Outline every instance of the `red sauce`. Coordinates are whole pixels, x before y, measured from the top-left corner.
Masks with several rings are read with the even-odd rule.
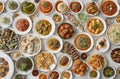
[[[78,2],[72,2],[70,5],[71,10],[74,12],[79,12],[82,8],[81,4]]]
[[[29,23],[27,19],[21,19],[16,22],[16,26],[19,31],[23,31],[22,32],[27,30],[30,24]]]
[[[101,6],[102,12],[105,14],[111,16],[109,15],[113,15],[117,12],[117,8],[118,9],[116,4],[114,3],[116,2],[110,1],[104,1]]]
[[[47,74],[40,74],[39,79],[47,79],[49,78],[45,75]]]

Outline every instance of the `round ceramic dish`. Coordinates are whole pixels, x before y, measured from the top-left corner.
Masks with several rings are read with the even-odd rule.
[[[17,17],[16,17],[13,22],[13,28],[17,34],[21,35],[25,35],[25,34],[29,33],[32,27],[32,22],[30,18],[24,15],[22,15]],[[28,26],[27,30],[23,31],[19,31],[16,26],[17,21],[21,19],[25,19],[29,22],[29,26]]]
[[[9,0],[6,5],[7,5],[7,10],[10,12],[15,12],[19,9],[20,5],[20,4],[19,0]],[[10,1],[15,1],[17,4],[18,5],[16,9],[12,10],[10,9],[8,5]]]
[[[54,22],[50,17],[46,16],[40,16],[38,19],[37,17],[33,23],[33,33],[34,33],[40,37],[40,38],[44,39],[49,37],[53,35],[55,31],[55,23]],[[52,28],[49,34],[44,36],[45,35],[39,34],[36,30],[36,24],[40,21],[42,20],[46,20],[50,22],[52,26]]]
[[[31,73],[34,68],[34,62],[32,58],[23,56],[24,57],[21,57],[16,61],[15,66],[16,70],[19,74],[26,75]],[[17,67],[17,63],[19,59],[21,59],[22,58],[29,58],[31,60],[32,64],[32,68],[31,69],[27,71],[23,71],[18,68]]]
[[[40,40],[39,37],[34,34],[28,34],[23,36],[22,36],[19,43],[19,48],[22,52],[21,53],[25,56],[30,57],[28,56],[33,56],[37,55],[40,51],[42,47],[41,38]],[[39,47],[39,49],[35,52],[31,54],[27,53],[29,52],[24,52],[24,49],[23,51],[20,45],[23,38],[27,37],[28,36],[35,36],[37,40],[39,40],[39,42],[37,43]],[[29,40],[28,38],[27,40]],[[34,42],[34,44],[35,44],[35,43]],[[29,46],[28,45],[28,47],[29,47]],[[34,48],[34,47],[33,46],[33,48]]]
[[[93,39],[93,38],[90,34],[83,32],[77,35],[76,36],[74,40],[74,45],[77,49],[78,51],[83,52],[81,53],[87,52],[91,50],[94,44]],[[75,44],[75,40],[77,37],[78,36],[82,34],[85,34],[86,35],[90,38],[91,42],[91,44],[89,48],[85,50],[81,50],[77,48]]]

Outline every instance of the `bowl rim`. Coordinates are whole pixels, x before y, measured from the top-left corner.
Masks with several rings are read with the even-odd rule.
[[[15,64],[15,68],[18,73],[23,75],[27,75],[27,74],[31,73],[34,68],[34,62],[32,58],[30,57],[23,56],[19,58],[18,59]],[[29,58],[32,63],[32,68],[26,72],[26,71],[19,70],[17,67],[17,61],[22,58]]]
[[[2,0],[0,1],[3,5],[3,8],[1,12],[0,13],[0,14],[3,13],[4,9],[5,9],[5,5],[4,0]]]
[[[28,34],[21,36],[19,43],[19,49],[21,52],[21,54],[27,57],[32,57],[37,55],[37,53],[38,55],[42,48],[42,40],[36,35],[31,33],[29,34]],[[39,41],[40,46],[38,51],[35,53],[34,51],[34,54],[28,54],[23,51],[20,44],[21,44],[22,38],[27,36],[31,36],[29,35],[35,36]]]
[[[83,3],[81,0],[71,0],[69,4],[70,11],[75,14],[80,13],[83,11],[83,6],[84,8]],[[74,2],[79,2],[81,6],[82,7],[80,11],[76,12],[73,11],[70,6],[72,2],[73,3]]]
[[[62,50],[63,46],[63,41],[59,36],[55,35],[54,35],[50,37],[47,37],[49,38],[45,40],[45,47],[49,52],[57,54],[58,53]],[[55,50],[51,50],[48,46],[48,41],[52,38],[54,38],[58,40],[60,44],[60,45],[59,49]]]
[[[92,36],[88,33],[84,32],[77,34],[74,39],[74,45],[76,49],[80,52],[84,53],[88,52],[92,49],[94,44],[94,40]],[[82,35],[80,34],[85,34],[86,35],[90,38],[91,42],[91,44],[89,48],[85,50],[81,50],[77,48],[75,44],[75,40],[77,36]]]
[[[110,18],[117,16],[119,13],[120,8],[117,1],[115,0],[108,0],[109,1],[111,1],[115,3],[117,7],[117,9],[116,13],[112,15],[107,15],[103,13],[105,12],[103,12],[101,7],[102,5],[102,3],[106,2],[107,0],[104,1],[103,1],[100,6],[101,11],[104,16]]]
[[[13,26],[12,26],[16,33],[20,35],[24,35],[30,32],[32,28],[32,23],[31,19],[27,16],[23,15],[19,15],[21,16],[16,17],[13,22]],[[26,19],[29,23],[29,28],[28,26],[27,30],[23,31],[23,32],[18,30],[16,26],[16,22],[21,19]]]
[[[30,1],[26,0],[22,2],[20,6],[20,10],[22,13],[23,14],[27,16],[29,16],[33,15],[36,11],[38,9],[36,9],[37,7],[36,3],[34,1]],[[24,2],[28,2],[34,4],[35,8],[35,10],[30,14],[24,13],[22,10],[22,6]]]
[[[93,16],[95,17],[91,17],[88,21],[86,25],[87,29],[87,30],[91,35],[96,36],[100,36],[104,34],[107,28],[106,21],[105,23],[104,19],[98,16]],[[90,20],[92,20],[93,19],[99,19],[103,24],[104,28],[102,32],[98,34],[94,34],[89,31],[88,28],[88,24]]]
[[[20,4],[19,0],[9,0],[7,3],[7,10],[13,13],[15,12],[19,9],[20,5]],[[18,5],[18,7],[14,10],[9,9],[8,4],[9,2],[13,1],[17,3]]]

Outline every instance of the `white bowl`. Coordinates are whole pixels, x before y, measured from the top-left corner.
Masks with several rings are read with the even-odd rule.
[[[21,57],[22,57],[21,51],[19,50],[14,50],[13,52],[12,50],[11,56],[13,60],[16,60],[20,58]],[[20,57],[16,58],[15,59],[14,54],[16,51],[20,53]]]
[[[62,12],[62,13],[57,10],[56,11],[62,14],[64,14],[69,11],[69,5],[67,1],[65,0],[57,0],[59,1],[56,0],[55,5],[55,10],[57,8],[56,5],[57,7],[57,2],[61,1],[60,2],[62,1],[63,2],[67,5],[68,9],[64,12]]]
[[[37,36],[34,34],[28,34],[23,36],[22,36],[20,40],[19,47],[19,49],[23,52],[21,52],[23,55],[28,57],[37,55],[41,50],[42,46],[41,39]],[[38,43],[40,47],[39,46],[39,50],[37,50],[37,52],[32,53],[34,54],[29,54],[23,51],[20,45],[22,40],[22,38],[27,37],[25,36],[29,36],[30,35],[34,36],[40,41]]]
[[[103,18],[96,16],[91,18],[90,18],[88,22],[92,19],[99,19],[103,24],[104,28],[102,32],[98,34],[94,34],[90,32],[89,31],[87,27],[87,29],[90,34],[94,36],[99,36],[105,33],[105,32],[107,28],[105,20]],[[88,23],[87,22],[87,24],[88,24]]]
[[[4,11],[5,7],[4,0],[2,0],[0,1],[3,5],[3,8],[1,12],[0,13],[2,13]]]
[[[65,55],[65,53],[63,54],[59,57],[58,64],[58,66],[63,69],[68,69],[72,66],[73,62],[73,61],[70,55],[66,53]],[[68,64],[66,65],[68,66],[62,66],[60,65],[60,61],[62,58],[62,57],[66,56],[67,56],[69,60]]]
[[[61,38],[59,36],[55,35],[52,36],[45,40],[45,48],[52,53],[58,53],[62,50],[63,46],[63,42]],[[59,49],[55,50],[51,50],[48,46],[48,41],[52,38],[54,38],[58,40],[60,44],[60,45]]]
[[[19,15],[21,16],[16,17],[13,22],[13,28],[17,34],[22,35],[24,35],[31,31],[32,26],[32,22],[30,18],[24,15]],[[16,22],[21,19],[27,19],[29,23],[29,26],[27,30],[22,32],[23,31],[19,31],[16,26]]]
[[[34,33],[40,37],[40,38],[44,39],[49,37],[53,35],[55,31],[55,24],[53,20],[51,20],[53,19],[47,16],[41,16],[37,18],[36,18],[34,22],[33,23],[33,33]],[[46,20],[50,22],[52,26],[51,32],[47,35],[45,36],[41,34],[39,34],[36,30],[36,23],[40,21],[41,20]]]
[[[117,16],[119,13],[120,8],[117,0],[110,0],[110,1],[113,1],[117,5],[117,12],[114,15],[106,15],[106,14],[104,14],[103,12],[102,13],[105,17],[111,18]],[[107,0],[104,0],[107,1]],[[108,1],[109,1],[109,0]],[[104,1],[103,1],[104,2]],[[102,11],[102,10],[101,11]]]
[[[96,1],[92,1],[90,2],[89,2],[86,7],[86,13],[91,16],[94,16],[98,14],[99,12],[99,6],[97,2]],[[87,12],[87,7],[89,3],[91,3],[92,2],[96,2],[95,3],[98,8],[98,10],[95,14],[91,14]]]
[[[53,3],[54,0],[40,0],[38,7],[40,13],[47,15],[51,15],[49,14],[53,13],[54,9],[54,3],[53,5],[54,1]],[[44,1],[49,1],[52,5],[52,10],[48,13],[43,13],[39,8],[41,2],[43,2]]]
[[[109,49],[110,45],[110,44],[106,37],[102,37],[98,39],[96,43],[96,47],[97,45],[100,49],[96,51],[101,52],[105,52]],[[105,39],[106,40],[105,45],[106,43],[106,47],[104,48],[100,48],[99,43],[102,39]]]
[[[70,73],[70,78],[68,79],[73,79],[73,76],[71,71],[69,70],[66,70],[62,71],[62,73],[61,74],[64,72],[64,71],[69,73]],[[65,78],[61,75],[62,79],[67,79]]]
[[[15,66],[16,70],[19,74],[26,75],[30,74],[34,68],[34,62],[32,58],[23,56],[24,57],[21,57],[16,61]],[[17,67],[17,61],[22,58],[29,58],[31,60],[32,64],[32,68],[26,72],[27,71],[23,71],[18,68]]]
[[[7,5],[7,10],[10,12],[15,12],[20,8],[20,4],[19,0],[9,0],[6,5]],[[9,9],[8,5],[10,1],[15,1],[18,5],[18,7],[14,10]]]
[[[36,11],[37,6],[35,2],[34,1],[30,1],[26,0],[22,2],[21,5],[21,7],[23,3],[26,2],[30,2],[34,4],[35,5],[35,9],[33,13],[29,14],[27,14],[23,12],[22,11],[20,6],[20,9],[21,11],[24,15],[29,16],[33,15]]]
[[[72,13],[76,14],[76,13],[81,13],[83,11],[83,4],[81,0],[71,0],[69,5],[73,2],[79,2],[82,8],[81,9],[79,12],[75,12],[71,10],[71,8],[70,8],[70,10]],[[71,7],[69,6],[69,7]]]
[[[93,38],[90,34],[83,32],[77,35],[76,36],[75,38],[78,36],[78,35],[83,34],[87,35],[90,39],[91,40],[91,44],[89,48],[86,50],[82,50],[78,49],[75,45],[75,43],[74,44],[74,45],[77,49],[78,51],[84,53],[85,52],[89,52],[93,47],[94,43]],[[74,38],[74,43],[75,41],[75,40]]]
[[[55,71],[58,72],[59,76],[57,79],[61,79],[61,74],[58,70],[54,70],[50,72],[49,75],[49,79],[52,79],[50,77],[50,73]]]
[[[53,18],[53,17],[55,14],[60,15],[62,19],[61,20],[60,22],[56,22],[53,20],[56,24],[59,24],[63,22],[64,18],[62,14],[57,12],[52,15],[52,20]]]
[[[8,13],[4,13],[0,15],[0,19],[6,17],[10,19],[10,23],[9,24],[5,24],[1,23],[1,22],[0,20],[0,24],[2,28],[6,28],[10,26],[12,24],[13,20],[12,16]]]
[[[91,78],[90,76],[90,72],[89,70],[89,75],[90,79],[99,79],[100,77],[101,76],[99,71],[97,70],[96,69],[97,75],[97,77],[95,78]]]
[[[104,79],[114,79],[116,75],[116,71],[115,67],[107,66],[103,68],[102,73]],[[111,77],[105,77],[103,73],[103,72],[106,67],[110,67],[113,68],[114,72],[115,72],[113,76]]]

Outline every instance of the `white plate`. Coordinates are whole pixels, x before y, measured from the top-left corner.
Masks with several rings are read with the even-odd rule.
[[[29,33],[32,27],[32,22],[30,18],[24,15],[19,15],[21,16],[17,16],[14,20],[13,24],[13,28],[17,34],[22,35],[24,35],[28,33],[28,31]],[[16,22],[21,19],[27,19],[29,23],[29,26],[27,30],[22,32],[23,31],[19,31],[16,26]]]
[[[7,7],[8,12],[15,12],[20,8],[20,4],[19,0],[9,0],[6,5]],[[9,9],[8,5],[10,1],[15,1],[18,5],[18,7],[14,10]]]
[[[96,69],[98,70],[102,70],[108,63],[105,57],[106,56],[104,56],[101,54],[97,54],[99,55],[101,55],[103,56],[104,60],[104,65],[102,69]],[[88,62],[90,58],[94,55],[97,55],[95,54],[93,54],[87,58],[87,65],[91,68],[89,69],[93,69],[92,66],[89,65]]]
[[[105,33],[107,27],[106,24],[105,20],[103,18],[97,16],[90,18],[87,23],[86,26],[90,20],[93,19],[99,19],[103,24],[104,28],[102,32],[98,34],[94,34],[90,32],[89,31],[87,27],[87,29],[90,34],[94,36],[99,36]]]
[[[105,52],[109,49],[110,45],[110,44],[106,37],[102,37],[98,39],[96,43],[96,48],[98,45],[99,50],[96,51],[100,52]],[[106,41],[105,43],[106,47],[104,48],[100,48],[99,42],[103,39],[107,40]]]
[[[72,66],[73,62],[73,61],[70,55],[65,53],[63,54],[59,57],[58,64],[58,66],[62,68],[63,69],[68,69]],[[61,58],[65,56],[67,56],[69,58],[69,62],[68,62],[67,66],[61,66],[60,63]]]
[[[48,72],[52,70],[56,67],[57,61],[57,60],[54,54],[51,53],[51,55],[52,55],[55,61],[55,63],[50,66],[50,70],[47,70],[40,68],[37,69],[43,72]],[[41,52],[39,53],[49,53],[51,52],[45,51],[43,51]],[[35,60],[36,62],[36,58],[35,56]],[[39,54],[38,53],[38,55],[39,55]]]
[[[51,20],[53,19],[47,16],[43,16],[45,15],[41,16],[35,19],[35,21],[33,23],[33,33],[34,33],[40,37],[40,38],[44,39],[49,37],[53,35],[55,31],[55,24],[53,20]],[[41,34],[39,34],[36,30],[36,23],[40,21],[41,20],[46,20],[50,22],[52,26],[51,32],[49,34],[45,36]]]
[[[20,40],[19,47],[19,48],[22,52],[21,53],[25,56],[30,57],[28,56],[33,56],[37,55],[40,51],[42,47],[41,39],[37,36],[34,34],[28,34],[23,36],[22,36]],[[25,52],[24,53],[24,49],[23,51],[20,45],[20,44],[22,40],[22,38],[27,37],[25,36],[29,36],[30,35],[34,36],[40,41],[38,42],[39,50],[37,50],[37,52],[32,53],[34,54],[29,54]]]
[[[34,62],[32,58],[23,56],[24,57],[21,57],[16,61],[15,66],[16,70],[19,74],[26,75],[31,73],[34,68]],[[18,68],[17,67],[17,61],[22,58],[29,58],[31,60],[32,64],[32,68],[26,72],[27,71],[23,71]]]
[[[45,48],[52,53],[58,53],[62,50],[63,46],[63,42],[61,38],[59,36],[55,35],[52,36],[47,39],[46,38],[45,44]],[[60,44],[60,45],[59,49],[55,50],[51,50],[48,46],[48,41],[52,38],[54,38],[58,40]]]
[[[70,5],[69,6],[71,12],[75,14],[77,13],[81,13],[83,10],[83,4],[81,0],[71,0],[69,4],[71,4],[73,2],[79,2],[82,8],[81,9],[79,12],[75,12],[71,10]]]
[[[117,0],[111,0],[112,1],[115,2],[116,5],[117,5],[117,8],[118,8],[117,11],[114,15],[111,15],[109,16],[109,15],[107,15],[102,12],[102,13],[105,17],[111,18],[117,16],[119,14],[119,10],[120,10],[119,4],[118,3],[119,0],[117,1]],[[107,1],[107,0],[106,0]],[[104,2],[104,1],[103,1]],[[102,3],[101,3],[102,4]],[[102,10],[101,11],[102,11]]]
[[[4,24],[0,21],[0,24],[2,28],[6,28],[10,26],[12,24],[13,20],[12,16],[8,13],[4,13],[0,15],[0,19],[1,21],[1,17],[2,18],[6,17],[10,19],[10,23],[8,24]]]
[[[9,71],[5,77],[1,79],[10,79],[12,76],[14,72],[14,64],[12,60],[8,55],[1,51],[0,52],[0,57],[4,58],[8,63],[9,65]]]
[[[64,70],[61,74],[65,71],[66,72],[70,73],[70,78],[68,79],[73,79],[73,76],[71,71],[69,70]],[[66,78],[61,75],[62,79],[66,79]]]
[[[79,35],[81,34],[85,34],[86,35],[90,38],[91,42],[91,46],[86,50],[82,50],[78,49],[75,45],[75,39],[74,40],[74,45],[77,49],[78,51],[83,52],[81,53],[87,52],[91,50],[94,44],[93,39],[93,38],[90,34],[83,32],[77,35],[76,36],[75,38]]]

